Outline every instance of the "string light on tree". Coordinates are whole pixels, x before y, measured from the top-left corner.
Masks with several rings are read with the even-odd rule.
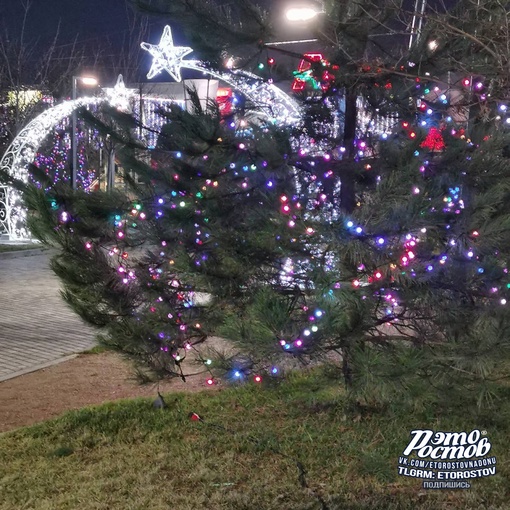
[[[137,164],[135,156],[127,161],[144,177],[143,186],[135,186],[114,213],[100,216],[100,234],[92,236],[89,227],[97,219],[80,216],[95,211],[51,195],[52,206],[34,219],[53,221],[48,231],[61,237],[70,271],[104,263],[101,253],[111,253],[94,290],[102,297],[116,295],[128,335],[110,320],[111,337],[124,344],[134,337],[154,367],[164,374],[181,375],[182,361],[202,339],[217,333],[244,345],[246,356],[223,364],[231,382],[268,380],[280,362],[307,361],[320,353],[339,354],[346,385],[360,387],[388,366],[406,369],[409,379],[426,366],[426,381],[451,383],[452,373],[476,375],[468,366],[487,332],[495,342],[504,338],[507,318],[500,310],[510,297],[506,246],[510,246],[504,197],[497,187],[508,166],[502,147],[510,140],[503,126],[487,129],[486,137],[470,141],[470,125],[446,120],[455,113],[449,105],[450,92],[425,74],[426,61],[396,69],[363,63],[351,73],[367,88],[362,127],[347,140],[331,134],[331,118],[327,116],[325,142],[311,141],[313,115],[292,125],[295,139],[286,134],[287,119],[276,120],[273,110],[255,129],[243,119],[202,114],[190,115],[174,108],[160,144],[168,160]],[[253,76],[209,69],[205,64],[169,54],[170,71],[187,67],[229,79],[244,96],[271,106],[272,89]],[[371,135],[378,112],[374,105],[400,112],[390,119],[380,139]],[[470,101],[482,101],[486,82],[474,74],[469,90],[455,84]],[[353,192],[353,207],[345,207],[337,185]],[[471,355],[458,363],[451,354],[461,343]],[[97,296],[89,293],[87,305],[102,317],[105,310],[96,308]],[[357,175],[349,189],[349,175]],[[495,99],[486,108],[496,109]],[[434,360],[446,360],[440,368]],[[208,373],[205,384],[215,379]]]

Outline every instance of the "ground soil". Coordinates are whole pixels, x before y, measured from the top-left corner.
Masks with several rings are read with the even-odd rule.
[[[58,416],[67,410],[80,408],[118,399],[141,397],[157,397],[157,386],[153,384],[140,385],[132,365],[119,355],[111,352],[102,352],[95,354],[84,354],[65,362],[5,381],[0,383],[0,432],[37,423]],[[188,377],[186,382],[176,379],[160,383],[159,388],[161,393],[176,391],[196,391],[206,389],[206,374]]]

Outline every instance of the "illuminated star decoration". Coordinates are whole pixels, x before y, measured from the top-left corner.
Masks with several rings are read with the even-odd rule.
[[[130,100],[136,92],[134,89],[127,89],[124,83],[123,76],[120,74],[114,87],[112,88],[106,88],[104,89],[106,100],[107,98],[108,103],[119,110],[126,112],[131,112]]]
[[[153,56],[153,63],[146,78],[151,79],[165,69],[178,83],[182,80],[180,72],[183,58],[194,50],[189,47],[178,47],[174,46],[173,39],[170,26],[166,25],[158,45],[142,42],[141,47]]]

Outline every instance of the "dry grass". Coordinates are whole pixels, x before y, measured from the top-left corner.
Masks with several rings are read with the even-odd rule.
[[[368,414],[362,417],[345,414],[344,396],[336,383],[327,379],[321,372],[298,374],[285,383],[269,382],[265,386],[252,384],[213,393],[171,394],[167,396],[169,409],[153,410],[151,400],[141,399],[117,402],[70,412],[55,420],[0,436],[0,509],[118,510],[145,509],[155,510],[228,509],[298,510],[313,509],[485,509],[508,509],[510,469],[508,439],[508,402],[495,414],[475,414],[460,407],[443,417],[437,416],[435,408],[412,414],[390,409],[383,414]],[[398,457],[409,440],[409,431],[418,426],[450,431],[486,427],[498,460],[498,474],[490,478],[474,480],[469,491],[424,491],[419,480],[399,478],[396,471]],[[189,420],[189,412],[197,412],[205,422]],[[307,474],[300,479],[299,461]]]

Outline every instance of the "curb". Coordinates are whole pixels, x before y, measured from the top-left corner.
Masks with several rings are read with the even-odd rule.
[[[29,367],[25,369],[14,372],[0,377],[0,383],[8,380],[17,377],[31,373],[42,369],[50,367],[57,364],[71,360],[77,357],[80,354],[72,354],[74,355],[69,355],[53,360],[40,364]]]
[[[49,251],[47,248],[32,248],[34,249],[17,250],[2,252],[0,252],[0,259],[10,259],[26,257],[40,255]]]

